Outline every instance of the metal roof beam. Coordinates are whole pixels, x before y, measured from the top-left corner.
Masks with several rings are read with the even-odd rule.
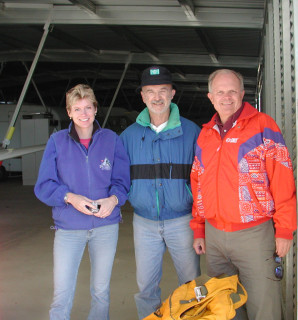
[[[54,27],[51,33],[51,37],[63,41],[63,42],[74,46],[75,47],[79,47],[86,51],[87,52],[97,56],[100,54],[99,51],[89,45],[88,45],[83,41],[80,39],[62,31],[62,30],[57,27]]]
[[[152,47],[142,40],[137,37],[134,33],[127,28],[128,27],[122,26],[121,28],[113,27],[111,25],[110,29],[117,34],[121,34],[123,38],[124,38],[131,43],[136,47],[142,51],[149,54],[154,61],[159,61],[158,54]]]
[[[79,7],[83,10],[89,14],[94,15],[96,15],[96,5],[90,0],[69,0],[70,2]]]
[[[192,0],[178,0],[179,3],[188,19],[192,21],[197,20],[195,13],[195,7]]]
[[[56,70],[54,71],[50,69],[47,71],[43,71],[35,74],[34,78],[35,78],[36,83],[40,84],[48,82],[53,82],[59,80],[63,80],[73,78],[82,78],[84,77],[92,79],[111,80],[116,80],[120,79],[123,71],[119,69],[115,70],[105,69],[101,69],[99,72],[93,69],[79,69],[78,68],[71,70],[66,69],[64,70]],[[207,84],[208,80],[209,74],[183,73],[179,67],[173,67],[174,72],[172,72],[173,80],[176,83],[203,83]],[[24,83],[24,76],[11,76],[4,79],[0,79],[0,87],[3,88],[13,86],[16,84]],[[137,71],[128,70],[125,76],[126,81],[136,82],[140,81]],[[256,82],[256,77],[244,77],[244,86],[255,86]]]
[[[54,5],[53,17],[52,24],[95,24],[118,25],[175,26],[223,27],[236,28],[241,28],[262,29],[264,18],[264,12],[263,8],[234,8],[212,7],[205,7],[195,6],[194,11],[195,19],[188,19],[178,2],[176,5],[162,5],[158,6],[150,5],[127,5],[114,5],[97,5],[94,14],[94,7],[88,11],[87,3],[84,10],[75,5]],[[0,8],[0,24],[44,24],[47,18],[50,6],[48,5],[43,8],[37,4],[35,10],[30,3],[30,8],[24,9],[25,3],[10,3],[4,2]],[[38,14],[35,13],[38,9]]]
[[[122,53],[111,53],[103,51],[100,55],[95,57],[93,54],[90,54],[84,50],[79,49],[75,50],[74,49],[68,50],[57,50],[43,49],[43,55],[38,60],[48,62],[88,62],[114,64],[117,63],[125,64],[127,56]],[[158,56],[158,64],[187,66],[213,66],[210,61],[210,55],[182,54],[166,54],[160,53]],[[216,67],[252,68],[257,69],[259,61],[257,57],[231,56],[218,56],[218,63]],[[23,51],[12,50],[8,51],[0,52],[0,62],[15,61],[32,61],[34,55],[28,51]],[[146,53],[137,53],[135,52],[132,59],[132,64],[148,64],[157,63]]]
[[[19,39],[10,35],[8,35],[0,34],[0,40],[2,44],[5,44],[11,48],[11,50],[17,49],[21,47],[20,46],[24,49],[31,51],[31,50],[33,51],[37,50],[31,46],[28,46],[28,44],[26,42]]]
[[[218,55],[211,41],[206,32],[202,29],[197,28],[195,30],[201,41],[204,46],[208,52],[212,62],[218,64],[219,62],[217,57]]]

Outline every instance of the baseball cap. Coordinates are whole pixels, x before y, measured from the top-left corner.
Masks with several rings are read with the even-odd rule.
[[[141,84],[137,89],[139,92],[143,86],[151,85],[170,84],[175,85],[172,80],[172,76],[168,69],[164,67],[160,66],[152,66],[150,67],[145,69],[142,74],[141,80]]]

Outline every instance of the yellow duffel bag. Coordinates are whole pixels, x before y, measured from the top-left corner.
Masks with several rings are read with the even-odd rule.
[[[193,280],[182,285],[173,291],[173,292],[162,304],[156,311],[143,319],[144,320],[194,320],[198,319],[213,320],[221,320],[232,319],[236,314],[235,310],[247,302],[247,292],[239,281],[237,275],[230,276],[224,275],[217,277],[208,277],[207,275],[203,275]]]

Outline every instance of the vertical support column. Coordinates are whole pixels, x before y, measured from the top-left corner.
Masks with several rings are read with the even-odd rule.
[[[125,76],[128,68],[130,64],[132,58],[132,54],[130,53],[128,57],[127,62],[126,62],[124,70],[120,79],[117,87],[115,92],[111,103],[109,107],[105,118],[103,123],[102,128],[104,128],[106,124],[110,113],[115,101],[122,83]]]
[[[297,127],[298,119],[298,22],[297,24],[298,18],[298,1],[293,1],[293,21],[295,21],[294,26],[294,38],[293,36],[294,44],[294,52],[295,74],[295,102],[296,100],[295,107],[295,117],[294,117],[296,125],[295,154],[295,160],[296,160],[294,165],[297,170],[298,149],[297,147],[298,141],[297,136],[298,138],[298,125]],[[298,282],[297,278],[298,272],[298,260],[297,256],[298,252],[297,239],[297,231],[294,240],[294,265],[296,266],[294,269],[294,276],[293,280],[294,284],[294,292],[293,296],[294,304],[294,320],[298,320],[298,308],[297,304],[298,294]],[[297,180],[297,171],[296,172],[296,182]]]
[[[264,35],[263,46],[268,49],[264,51],[264,85],[265,95],[262,107],[262,111],[264,111],[269,114],[274,118],[276,118],[275,97],[275,86],[274,69],[270,66],[274,65],[274,35],[273,33],[274,29],[273,22],[274,24],[273,13],[273,7],[271,2],[269,2],[267,8],[267,21],[265,21]]]
[[[297,159],[295,154],[296,144],[296,123],[295,91],[294,55],[293,46],[293,30],[294,26],[293,13],[293,0],[281,0],[282,10],[282,51],[283,55],[282,59],[283,63],[283,81],[284,125],[284,129],[283,131],[286,143],[295,167],[295,163],[297,163]],[[294,283],[296,280],[296,276],[294,272],[294,251],[297,250],[296,244],[289,252],[285,260],[285,285],[283,288],[283,294],[284,316],[285,320],[290,320],[294,319],[294,308],[296,301],[294,289],[295,287]]]
[[[41,95],[39,90],[38,89],[36,84],[33,78],[33,76],[31,80],[31,81],[33,85],[40,100],[40,101],[42,104],[45,110],[45,112],[48,112],[48,108],[47,108],[43,99]],[[29,70],[25,62],[22,62],[27,72],[29,73]]]
[[[280,21],[279,4],[279,0],[273,0],[273,11],[274,45],[274,82],[275,102],[275,107],[276,111],[275,113],[276,117],[275,119],[280,128],[284,127],[283,126],[282,121],[282,108],[281,89],[281,85],[282,81],[281,76],[281,40],[280,27],[281,23]]]
[[[265,68],[264,72],[265,82],[266,106],[265,110],[275,119],[282,131],[293,162],[294,171],[297,179],[297,128],[296,124],[298,119],[297,116],[298,100],[296,91],[298,72],[297,68],[298,62],[298,26],[294,24],[298,17],[298,2],[295,0],[267,0],[267,10],[268,14],[264,32],[269,39],[264,39],[264,48]],[[297,319],[297,236],[296,234],[294,237],[294,244],[284,261],[284,265],[285,273],[282,282],[282,292],[283,320],[290,320]],[[268,92],[274,96],[273,105],[274,110],[268,106],[269,98]],[[265,69],[271,68],[274,64],[273,72]],[[271,29],[273,27],[273,37],[271,40]],[[272,59],[273,63],[272,65],[268,63]],[[295,68],[295,59],[296,61],[296,71]],[[294,52],[294,43],[296,46]],[[273,52],[273,58],[270,53]],[[269,22],[272,20],[273,25]]]
[[[44,32],[42,37],[38,48],[31,66],[24,85],[20,96],[14,113],[7,131],[5,138],[2,143],[2,147],[5,148],[10,144],[10,141],[14,132],[15,127],[14,127],[21,107],[29,85],[35,69],[37,63],[45,42],[49,31],[49,27],[52,19],[52,8],[51,10],[48,19],[44,26]]]
[[[292,108],[293,105],[292,100],[293,95],[292,88],[293,84],[292,79],[293,69],[292,62],[293,58],[291,50],[292,43],[291,16],[290,10],[291,2],[290,0],[282,0],[282,21],[283,43],[282,41],[283,49],[283,59],[284,67],[283,65],[284,89],[284,101],[285,109],[284,107],[285,115],[285,130],[284,134],[287,145],[292,155],[293,147],[293,139]]]

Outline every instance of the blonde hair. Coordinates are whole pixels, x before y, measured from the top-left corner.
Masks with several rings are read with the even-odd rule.
[[[240,87],[242,92],[244,89],[244,85],[243,76],[239,73],[233,70],[229,69],[219,69],[210,74],[210,75],[208,79],[208,90],[211,94],[212,88],[212,83],[215,77],[219,74],[231,74],[235,75],[238,79],[240,83]]]
[[[85,84],[79,84],[69,90],[66,94],[66,109],[71,112],[71,106],[75,104],[78,100],[83,99],[85,98],[90,100],[95,108],[96,109],[98,105],[94,92],[90,86]]]

